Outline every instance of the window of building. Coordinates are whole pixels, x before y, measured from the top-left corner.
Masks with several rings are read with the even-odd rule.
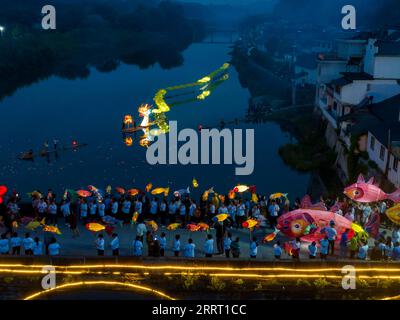
[[[380,159],[383,161],[385,158],[385,148],[382,144],[380,150]]]
[[[375,150],[375,144],[376,140],[375,137],[371,136],[370,144],[370,148],[371,150]]]

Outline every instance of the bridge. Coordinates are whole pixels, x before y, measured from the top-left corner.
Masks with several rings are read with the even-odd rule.
[[[239,30],[227,28],[228,29],[212,27],[208,27],[207,29],[206,27],[206,37],[203,39],[198,39],[194,33],[193,38],[193,42],[195,43],[212,44],[232,44],[240,38],[240,34]]]

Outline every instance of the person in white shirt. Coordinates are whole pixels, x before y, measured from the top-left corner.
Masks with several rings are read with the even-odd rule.
[[[242,224],[243,224],[245,217],[246,211],[246,207],[245,205],[241,200],[237,208],[236,219],[238,229],[239,228],[243,228]]]
[[[99,256],[104,256],[105,248],[105,241],[102,234],[99,234],[98,237],[95,242],[98,255]]]
[[[257,238],[254,236],[251,243],[250,244],[250,258],[255,259],[257,256],[258,251],[258,247]]]
[[[33,247],[33,255],[37,256],[42,255],[43,255],[43,244],[39,239],[38,237],[35,237]]]
[[[93,221],[95,219],[97,211],[97,204],[93,202],[90,202],[89,206],[90,218]]]
[[[136,236],[136,238],[133,244],[133,255],[139,257],[141,257],[143,254],[143,242],[141,240],[140,236]]]
[[[111,211],[112,215],[116,216],[118,212],[118,201],[114,198],[112,201]]]
[[[279,205],[277,204],[275,200],[272,200],[272,201],[268,208],[269,217],[269,221],[271,228],[275,228],[276,224],[277,224],[277,220],[280,209]]]
[[[53,237],[48,247],[48,251],[50,256],[56,256],[60,254],[60,250],[61,246],[57,243],[57,240]]]
[[[208,234],[204,245],[205,257],[210,258],[213,256],[214,250],[214,241],[211,234]]]
[[[141,219],[137,225],[136,228],[136,232],[137,236],[139,236],[141,241],[143,242],[144,238],[145,233],[146,235],[147,229],[146,224],[144,223],[142,219]]]
[[[142,214],[142,210],[143,204],[138,198],[135,203],[135,211],[138,212],[139,215]]]
[[[98,213],[100,218],[103,218],[105,215],[105,204],[103,202],[99,202],[98,207]]]
[[[192,200],[191,199],[191,204],[189,208],[189,216],[192,221],[193,221],[193,218],[195,214],[197,206],[196,205],[194,201]]]
[[[20,252],[22,240],[20,237],[19,238],[17,232],[14,232],[10,240],[11,247],[12,251],[12,255],[20,255]]]
[[[1,236],[0,243],[0,254],[4,255],[9,254],[10,249],[9,244],[9,239],[8,239],[6,234],[2,234]]]
[[[163,257],[165,256],[165,253],[167,241],[165,232],[162,232],[161,235],[159,243],[160,241],[160,256]]]
[[[189,258],[194,258],[195,256],[195,244],[193,243],[193,239],[190,238],[184,248],[183,252],[183,256]]]
[[[232,234],[228,232],[227,232],[224,239],[223,246],[224,244],[224,249],[226,257],[226,258],[230,258],[231,245],[232,241]]]
[[[344,217],[351,222],[353,222],[355,219],[354,212],[354,208],[353,208],[347,212]]]
[[[85,224],[87,222],[87,218],[88,206],[86,200],[87,199],[83,199],[80,205],[80,216],[83,220]]]
[[[26,232],[25,237],[22,241],[22,245],[25,252],[25,255],[33,255],[33,250],[34,240],[31,238],[29,233],[27,233]]]
[[[169,204],[169,217],[170,223],[172,223],[176,221],[176,217],[175,214],[176,216],[177,205],[175,201],[173,199]]]
[[[175,240],[174,238],[173,246],[174,256],[177,257],[179,256],[180,250],[180,235],[178,234],[176,235],[175,236]]]
[[[49,224],[57,224],[57,204],[56,204],[53,199],[52,201],[49,205],[47,209],[48,213],[49,220]]]
[[[47,210],[47,205],[45,201],[43,200],[45,199],[40,199],[40,200],[37,206],[37,209],[40,217],[44,217]]]
[[[110,244],[112,251],[112,255],[114,256],[118,256],[119,254],[119,239],[117,234],[115,233],[112,234],[112,239]]]
[[[228,214],[228,209],[225,205],[224,202],[221,207],[218,209],[218,213],[221,214]]]
[[[64,200],[63,201],[60,208],[62,214],[65,220],[66,225],[69,225],[69,218],[71,213],[70,210],[70,203]]]
[[[362,214],[362,221],[361,221],[364,226],[367,223],[370,216],[372,212],[372,208],[368,205],[366,204],[361,206]]]

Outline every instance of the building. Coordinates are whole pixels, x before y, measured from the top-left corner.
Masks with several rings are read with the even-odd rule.
[[[366,108],[374,104],[373,111],[380,107],[383,102],[400,95],[400,42],[395,33],[387,31],[375,33],[361,33],[347,39],[338,39],[337,44],[337,52],[328,54],[319,54],[318,59],[316,97],[315,101],[316,107],[327,124],[326,135],[327,144],[336,151],[338,155],[336,164],[342,181],[346,181],[349,177],[348,162],[348,154],[351,149],[354,136],[354,123],[363,122],[364,117],[369,118],[365,113]],[[384,172],[390,177],[390,181],[397,185],[395,174],[393,170],[382,170],[383,165],[390,167],[390,163],[397,166],[396,158],[393,152],[385,151],[391,154],[386,159],[381,160],[381,150],[368,150],[368,143],[376,140],[376,144],[386,145],[381,136],[373,138],[375,129],[369,131],[364,127],[365,133],[359,137],[359,150],[368,152],[372,161]],[[397,130],[395,127],[390,130],[394,136]],[[379,126],[379,121],[373,124]],[[396,126],[400,125],[397,121]]]
[[[400,187],[400,170],[399,166],[400,156],[400,94],[376,104],[368,104],[350,114],[343,117],[338,121],[341,123],[346,123],[346,131],[349,136],[357,137],[358,141],[358,150],[361,152],[367,152],[369,160],[369,165],[378,168],[387,178],[391,182],[397,187]]]

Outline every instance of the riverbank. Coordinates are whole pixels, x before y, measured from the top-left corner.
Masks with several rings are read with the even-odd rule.
[[[289,133],[291,137],[291,142],[280,147],[279,155],[289,167],[301,172],[310,172],[312,175],[307,192],[314,197],[325,196],[332,196],[344,188],[333,167],[337,155],[328,147],[324,138],[325,129],[320,119],[309,106],[314,104],[314,89],[307,87],[298,88],[297,97],[298,108],[290,108],[284,111],[274,113],[273,111],[286,108],[291,105],[290,73],[288,63],[275,61],[272,57],[255,49],[249,50],[238,43],[231,52],[232,62],[239,74],[239,78],[243,86],[247,88],[251,94],[248,114],[250,118],[265,119],[279,124],[282,130]]]

